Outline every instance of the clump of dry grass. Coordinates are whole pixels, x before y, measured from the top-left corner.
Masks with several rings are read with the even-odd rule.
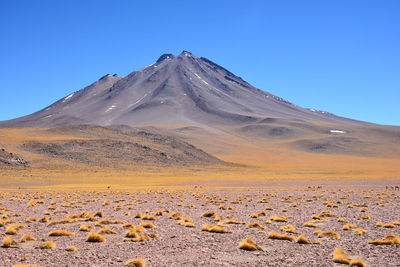
[[[211,212],[206,212],[201,215],[201,217],[215,217],[217,215],[215,211],[209,211]]]
[[[202,227],[202,231],[205,231],[215,233],[233,233],[233,231],[231,230],[225,229],[224,227],[216,225],[208,224],[204,224]]]
[[[104,242],[106,241],[105,237],[100,234],[95,232],[91,232],[87,237],[87,242]]]
[[[134,228],[127,230],[125,233],[125,237],[130,238],[135,238],[139,237],[139,235],[135,228]]]
[[[36,241],[36,239],[33,235],[29,233],[25,233],[21,238],[20,242],[23,243],[29,241]]]
[[[347,220],[345,218],[341,217],[340,218],[339,217],[337,221],[340,222],[347,222]]]
[[[270,220],[277,222],[286,222],[288,221],[288,217],[282,216],[272,216],[271,215]]]
[[[177,220],[181,220],[183,217],[181,213],[177,212],[173,213],[168,217],[171,219]]]
[[[357,227],[357,225],[350,223],[348,223],[344,225],[342,229],[346,231]]]
[[[240,221],[229,219],[230,220],[226,220],[225,223],[228,224],[245,224],[245,222],[241,221]]]
[[[49,234],[49,236],[71,236],[76,234],[73,232],[71,232],[63,230],[53,230],[55,231],[51,231]]]
[[[47,241],[45,242],[41,245],[40,246],[39,248],[42,249],[52,249],[56,248],[56,244],[55,242],[50,240],[51,241]]]
[[[249,223],[247,226],[248,228],[252,228],[265,229],[265,226],[262,225],[258,222],[251,222],[253,223]]]
[[[364,229],[360,227],[353,229],[353,232],[359,235],[363,235],[363,234],[367,233],[367,230]]]
[[[345,252],[343,248],[336,248],[333,253],[333,261],[336,263],[346,264],[350,264],[350,260],[348,256]]]
[[[400,237],[392,233],[388,233],[383,239],[378,239],[367,242],[370,244],[377,245],[395,245],[400,244]]]
[[[291,241],[295,240],[295,237],[289,235],[283,234],[278,233],[274,231],[272,231],[268,233],[268,238],[272,239],[285,240]]]
[[[16,247],[17,243],[15,242],[11,236],[8,236],[4,237],[4,238],[2,242],[2,246],[3,248],[7,248]]]
[[[106,227],[107,228],[101,228],[97,233],[102,235],[103,234],[117,234],[117,232],[110,228]]]
[[[91,230],[92,226],[87,224],[84,224],[80,226],[79,231],[88,232]]]
[[[294,225],[288,224],[290,225],[281,226],[280,229],[281,231],[291,233],[296,233],[296,227],[292,226]]]
[[[328,230],[324,231],[320,230],[317,230],[312,233],[315,235],[319,238],[328,238],[333,240],[337,240],[340,239],[340,234],[332,230]]]
[[[195,227],[194,223],[191,221],[193,221],[192,218],[183,218],[185,219],[178,220],[178,224],[185,227],[191,227],[189,228]]]
[[[6,229],[5,234],[10,235],[14,235],[18,234],[18,231],[23,228],[26,227],[22,224],[16,223],[18,224],[13,224],[8,226]]]
[[[163,216],[164,212],[163,210],[158,210],[155,214],[155,216]]]
[[[143,213],[142,212],[138,212],[135,216],[134,218],[142,218],[143,217]]]
[[[251,251],[258,250],[264,250],[259,246],[258,246],[252,237],[247,237],[239,243],[239,248],[245,250]]]
[[[142,227],[147,228],[156,228],[156,227],[153,223],[149,222],[143,222],[139,225]]]
[[[151,215],[146,214],[142,216],[142,219],[145,220],[156,220],[156,217],[155,217]]]
[[[75,246],[68,246],[65,250],[69,252],[74,252],[78,250]]]
[[[309,221],[308,221],[303,224],[305,227],[309,227],[314,228],[318,227],[322,222],[321,220],[311,220]]]
[[[146,261],[142,258],[137,258],[129,260],[124,263],[124,266],[131,267],[145,267],[146,263]]]
[[[313,244],[313,242],[308,239],[304,234],[299,235],[296,239],[296,242],[300,244]]]

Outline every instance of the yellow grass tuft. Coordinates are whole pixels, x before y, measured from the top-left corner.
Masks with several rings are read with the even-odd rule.
[[[147,228],[156,228],[156,227],[153,223],[149,222],[142,222],[139,227],[142,226],[140,227]]]
[[[5,234],[10,235],[14,235],[18,234],[19,229],[26,227],[22,224],[16,223],[18,224],[13,224],[8,226],[6,229]]]
[[[49,236],[71,236],[76,234],[73,232],[71,232],[63,230],[53,230],[55,231],[51,231],[49,234]]]
[[[142,216],[141,219],[146,220],[155,220],[157,219],[153,216],[146,214]]]
[[[281,226],[280,229],[281,231],[291,233],[296,233],[296,227],[292,226],[294,225],[288,224],[290,225]]]
[[[383,239],[378,239],[367,242],[370,244],[377,245],[395,245],[400,244],[400,237],[392,233],[388,233]]]
[[[201,217],[215,217],[217,215],[215,211],[210,211],[212,212],[206,212],[201,215]]]
[[[106,241],[105,237],[100,234],[99,234],[95,232],[91,232],[87,237],[87,242],[104,242]]]
[[[268,238],[272,239],[285,240],[291,241],[295,240],[295,237],[289,235],[283,234],[278,233],[274,231],[272,231],[268,233]]]
[[[74,252],[78,250],[75,246],[68,246],[66,249],[66,251],[70,252]]]
[[[36,241],[36,239],[33,235],[29,233],[25,233],[21,238],[20,242],[23,243],[29,241]]]
[[[336,248],[333,253],[333,261],[337,263],[346,264],[350,264],[350,260],[345,252],[343,248]]]
[[[240,221],[229,219],[230,220],[226,220],[225,223],[228,224],[245,224],[245,222],[241,221]]]
[[[313,244],[313,242],[308,239],[304,234],[302,234],[298,236],[296,240],[297,243],[302,244]]]
[[[350,223],[348,223],[344,225],[342,229],[346,231],[357,227],[357,225]]]
[[[92,226],[87,224],[84,224],[80,226],[79,231],[88,232],[91,230]]]
[[[362,235],[368,232],[367,231],[367,230],[364,229],[359,227],[360,228],[357,228],[353,229],[353,231],[355,234]]]
[[[106,227],[107,228],[102,228],[96,233],[101,234],[116,234],[118,233],[110,228]]]
[[[252,237],[247,237],[239,243],[239,248],[245,250],[251,251],[258,250],[264,250],[259,246],[255,242]]]
[[[53,241],[47,241],[45,242],[38,248],[43,249],[52,249],[56,248],[56,243]]]
[[[282,216],[271,216],[271,218],[269,218],[273,221],[278,222],[286,222],[288,221],[288,217]]]
[[[317,230],[312,233],[315,235],[319,238],[328,238],[333,240],[337,240],[340,239],[340,234],[332,230],[328,230],[324,231],[320,230]]]
[[[265,226],[262,225],[258,222],[251,222],[253,223],[249,223],[247,226],[248,228],[252,228],[265,229]]]
[[[2,246],[3,248],[7,248],[16,247],[17,243],[15,242],[11,236],[8,236],[4,237],[4,238],[2,242]]]
[[[233,231],[232,230],[228,230],[221,226],[214,225],[210,224],[204,224],[202,227],[202,231],[205,231],[215,233],[233,233]]]
[[[195,227],[195,226],[191,221],[187,221],[184,219],[180,220],[179,219],[178,224],[185,227]]]
[[[142,258],[137,258],[129,260],[124,263],[124,266],[131,267],[145,267],[146,263],[146,261]]]

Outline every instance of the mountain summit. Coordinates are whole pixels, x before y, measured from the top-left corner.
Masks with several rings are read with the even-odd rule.
[[[122,124],[134,126],[141,125],[219,125],[258,122],[272,117],[310,121],[340,123],[362,123],[324,112],[302,108],[272,94],[259,90],[221,66],[203,57],[197,57],[187,51],[183,51],[180,55],[164,54],[154,63],[142,69],[131,73],[125,77],[107,74],[92,84],[63,98],[47,107],[33,114],[0,123],[4,127],[21,127],[25,126],[46,127],[80,124],[115,125]]]

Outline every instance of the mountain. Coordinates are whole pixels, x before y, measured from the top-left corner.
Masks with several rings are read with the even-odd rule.
[[[154,63],[138,71],[134,71],[125,77],[120,77],[116,75],[106,75],[87,87],[72,93],[47,107],[30,115],[7,121],[0,122],[0,127],[48,127],[83,124],[93,124],[105,126],[112,125],[128,125],[132,126],[151,125],[204,125],[208,126],[219,125],[236,125],[246,123],[264,123],[274,118],[318,122],[349,124],[366,124],[362,122],[336,116],[330,113],[302,108],[279,97],[258,89],[219,65],[203,57],[197,57],[184,50],[180,55],[164,54]]]

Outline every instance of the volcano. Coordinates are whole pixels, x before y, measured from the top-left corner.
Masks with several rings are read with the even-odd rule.
[[[30,115],[6,121],[0,122],[1,127],[51,127],[82,124],[92,124],[104,126],[115,125],[141,126],[146,125],[158,126],[167,125],[237,125],[243,123],[252,123],[263,122],[276,118],[307,121],[347,124],[361,124],[365,123],[341,117],[325,112],[300,107],[277,96],[261,90],[254,87],[244,80],[217,64],[203,57],[198,57],[184,50],[180,55],[164,54],[154,63],[138,71],[134,71],[125,77],[121,77],[117,75],[106,75],[87,87],[70,94],[47,107]]]

